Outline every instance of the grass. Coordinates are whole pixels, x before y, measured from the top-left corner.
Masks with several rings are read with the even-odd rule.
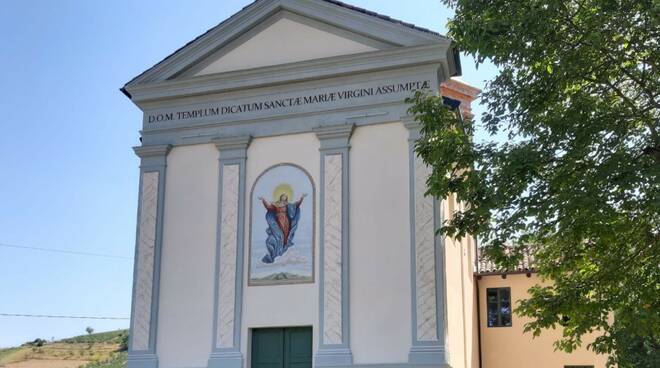
[[[0,362],[8,358],[15,353],[21,350],[21,348],[17,347],[12,348],[0,349]]]
[[[94,362],[88,364],[83,368],[122,368],[126,367],[127,356],[127,352],[120,352],[116,353],[113,353],[107,360]]]
[[[127,342],[128,330],[113,331],[77,336],[52,342],[46,342],[41,346],[37,346],[32,343],[26,343],[19,347],[0,349],[0,368],[7,366],[11,367],[13,363],[18,363],[28,361],[38,361],[39,367],[61,366],[63,361],[71,361],[71,364],[78,364],[74,362],[81,362],[85,368],[125,368],[127,354],[124,350]]]

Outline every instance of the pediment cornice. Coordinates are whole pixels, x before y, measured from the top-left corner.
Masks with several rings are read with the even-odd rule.
[[[200,76],[126,87],[136,105],[140,105],[181,98],[210,94],[214,94],[307,81],[317,79],[324,79],[342,76],[431,64],[438,64],[442,75],[452,75],[457,73],[453,61],[454,51],[448,42],[421,46],[403,47],[358,54],[340,56],[266,67]]]
[[[187,77],[185,72],[232,42],[265,20],[281,11],[289,12],[299,16],[315,20],[360,36],[391,45],[396,49],[405,49],[428,45],[450,47],[451,41],[444,36],[390,21],[324,0],[260,0],[253,3],[181,48],[126,84],[122,90],[130,96],[135,102],[140,101],[139,92],[145,90],[145,86],[163,86],[170,82],[175,83],[182,79],[184,85],[190,81],[206,82],[206,80]],[[231,79],[232,75],[221,74],[210,76]],[[253,70],[240,72],[253,75]],[[324,60],[312,60],[312,64],[318,61],[322,64]],[[288,64],[275,67],[287,68]],[[377,55],[379,51],[367,53]],[[441,57],[446,58],[446,52]]]

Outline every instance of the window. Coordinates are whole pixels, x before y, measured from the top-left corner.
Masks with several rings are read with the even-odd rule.
[[[511,297],[510,288],[487,288],[487,301],[488,323],[488,327],[511,327],[512,323],[511,312]]]

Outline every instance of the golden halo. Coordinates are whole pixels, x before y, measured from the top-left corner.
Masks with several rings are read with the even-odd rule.
[[[279,201],[280,196],[283,194],[287,195],[288,201],[293,201],[293,196],[294,194],[293,189],[290,184],[284,183],[280,183],[282,184],[277,185],[273,191],[273,202]]]

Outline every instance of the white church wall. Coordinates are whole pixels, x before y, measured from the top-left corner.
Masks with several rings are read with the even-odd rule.
[[[254,139],[248,148],[246,178],[245,246],[243,310],[241,337],[241,350],[249,367],[249,329],[268,327],[313,326],[313,351],[317,351],[318,341],[318,298],[318,268],[319,174],[320,170],[319,141],[314,133],[303,134]],[[315,232],[315,283],[261,286],[247,286],[247,272],[249,265],[248,253],[251,209],[250,202],[252,188],[259,175],[269,168],[282,163],[291,163],[302,167],[312,178],[315,188],[316,212],[314,218],[316,223]],[[311,192],[306,200],[312,200]]]
[[[351,347],[355,364],[384,363],[402,363],[407,361],[411,342],[410,242],[408,154],[408,132],[401,123],[356,128],[351,140],[350,165],[350,314]]]
[[[449,362],[452,368],[473,367],[478,363],[478,340],[475,334],[476,324],[476,313],[474,275],[474,240],[471,236],[460,240],[448,238],[445,239],[447,298],[447,315],[448,325],[447,329],[448,335],[447,346],[449,354]],[[456,195],[452,194],[443,203],[445,219],[450,218],[451,214],[462,209],[456,199]]]
[[[462,367],[463,353],[455,353],[464,337],[466,308],[458,303],[467,292],[455,287],[466,271],[456,270],[462,256],[447,244],[448,326],[416,311],[413,318],[410,303],[434,299],[440,287],[429,294],[419,293],[413,302],[411,286],[418,269],[411,269],[411,205],[409,137],[412,131],[396,120],[405,115],[408,107],[403,101],[414,89],[438,89],[439,80],[457,71],[449,39],[326,1],[267,1],[254,3],[128,83],[123,90],[144,112],[140,149],[142,167],[162,174],[157,193],[164,202],[164,212],[157,212],[155,247],[161,246],[162,255],[154,267],[152,312],[156,322],[133,311],[134,324],[143,324],[143,335],[129,352],[129,368],[248,368],[251,363],[250,328],[312,326],[314,365],[347,365],[386,364],[408,366],[431,363],[430,359],[442,355],[437,342],[412,332],[414,318],[450,331],[447,341],[454,368]],[[262,285],[282,276],[276,272],[256,277],[262,286],[250,279],[253,185],[265,170],[284,163],[296,164],[311,176],[315,189],[305,201],[314,201],[314,283]],[[322,165],[326,189],[324,221],[325,259],[320,260]],[[134,299],[143,298],[146,286],[134,289]],[[349,154],[345,144],[354,125]],[[326,307],[320,316],[320,292]],[[443,309],[438,309],[433,317],[442,318]],[[431,315],[436,303],[426,303]],[[218,261],[218,251],[229,256]],[[219,191],[223,202],[218,214]],[[282,272],[289,279],[305,281]],[[231,263],[242,257],[242,264]],[[319,277],[323,265],[324,281]],[[230,289],[237,279],[239,287]]]
[[[447,304],[447,346],[449,358],[449,363],[452,368],[461,368],[465,367],[465,350],[463,344],[465,340],[464,319],[463,279],[461,278],[463,257],[461,243],[455,239],[445,238],[445,259],[447,294],[446,300]],[[449,219],[452,213],[457,209],[454,195],[450,195],[444,202],[444,215],[445,219]]]
[[[212,329],[214,264],[216,233],[218,178],[218,152],[213,144],[175,147],[168,155],[167,177],[165,195],[164,226],[160,286],[160,293],[157,338],[157,348],[160,368],[197,367],[206,366],[211,347]]]
[[[449,363],[452,368],[459,368],[464,367],[464,352],[462,344],[464,340],[463,331],[463,317],[460,278],[460,244],[451,240],[445,240],[446,260],[447,300],[447,346],[449,358]]]

